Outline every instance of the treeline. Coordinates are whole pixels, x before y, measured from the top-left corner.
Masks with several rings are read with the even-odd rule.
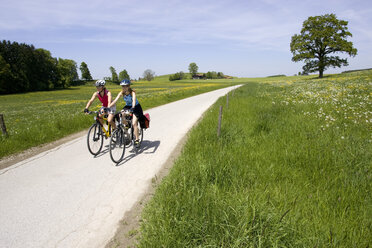
[[[210,79],[221,79],[225,78],[225,76],[222,72],[208,71],[208,72],[203,74],[203,78]]]
[[[5,94],[54,89],[62,88],[66,88],[79,79],[77,71],[77,65],[75,61],[69,59],[53,58],[48,50],[42,49],[41,48],[37,49],[32,45],[21,43],[7,41],[3,40],[0,44],[0,94]]]
[[[224,75],[222,72],[209,71],[206,73],[196,73],[191,75],[191,78],[194,79],[233,79],[231,78],[233,77]],[[184,72],[180,71],[181,72],[178,72],[169,76],[169,81],[172,81],[186,79],[189,77]]]
[[[209,71],[206,73],[198,73],[198,70],[199,68],[195,62],[189,64],[189,71],[192,79],[232,79],[232,77],[230,76],[226,76],[221,72]],[[183,72],[181,71],[174,74],[170,75],[169,80],[172,81],[186,79],[187,77],[187,75]]]
[[[286,75],[282,74],[279,74],[277,75],[266,76],[269,78],[272,77],[286,77]]]

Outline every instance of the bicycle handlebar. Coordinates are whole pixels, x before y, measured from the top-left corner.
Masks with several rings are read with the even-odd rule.
[[[129,111],[131,110],[126,109],[125,110],[121,110],[121,112],[122,112],[126,115],[128,115],[133,116],[133,112]]]

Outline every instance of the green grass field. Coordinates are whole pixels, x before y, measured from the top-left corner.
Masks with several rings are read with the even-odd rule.
[[[145,208],[142,217],[138,247],[369,247],[372,243],[372,71],[329,76],[323,79],[308,77],[266,78],[259,83],[256,79],[230,94],[228,108],[225,97],[220,99],[205,115],[204,119],[192,131],[181,155],[175,163],[169,174],[159,185],[154,196]],[[219,105],[224,105],[221,136],[216,138]]]
[[[313,76],[238,79],[230,80],[188,80],[169,82],[167,76],[159,77],[151,82],[136,82],[133,86],[137,91],[141,103],[145,109],[208,91],[241,83],[247,84],[230,95],[228,108],[225,96],[207,111],[203,119],[191,132],[182,153],[167,176],[158,187],[153,199],[147,204],[142,216],[142,224],[139,231],[138,247],[369,247],[372,242],[372,77],[371,71],[344,74],[327,76],[323,79],[317,79]],[[0,158],[62,137],[86,129],[92,122],[92,117],[84,115],[82,111],[95,89],[91,82],[85,85],[64,90],[0,96],[9,137],[0,136]],[[224,105],[221,136],[216,138],[219,105]],[[117,85],[108,84],[115,97],[121,88]],[[98,109],[100,105],[97,99],[92,109]]]
[[[63,90],[38,92],[10,95],[4,95],[0,96],[0,100],[2,108],[0,114],[4,114],[5,122],[9,137],[0,135],[0,158],[16,153],[35,146],[56,140],[65,136],[85,129],[89,127],[93,121],[92,116],[87,116],[82,112],[95,90],[96,90],[92,81],[85,85],[73,87]],[[161,77],[156,77],[154,81],[148,82],[135,82],[133,87],[137,92],[139,100],[144,110],[167,103],[216,89],[233,85],[243,81],[238,79],[230,80],[184,80],[171,82],[168,80],[169,76],[163,76]],[[114,98],[122,87],[112,84],[108,84],[106,88],[113,93]],[[90,109],[93,110],[98,110],[102,104],[96,99]],[[117,109],[124,107],[124,103],[122,100],[117,106]]]

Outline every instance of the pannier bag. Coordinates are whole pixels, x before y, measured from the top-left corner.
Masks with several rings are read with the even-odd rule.
[[[150,115],[147,113],[146,112],[143,116],[141,123],[140,121],[141,128],[147,129],[148,127],[149,129],[150,119]]]

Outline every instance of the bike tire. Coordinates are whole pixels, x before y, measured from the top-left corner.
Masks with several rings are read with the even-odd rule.
[[[119,163],[123,160],[125,152],[125,139],[124,132],[121,128],[117,128],[112,134],[110,138],[109,151],[111,159],[114,163]]]
[[[87,139],[87,143],[88,149],[91,154],[95,156],[99,154],[101,152],[103,145],[103,140],[101,128],[97,123],[94,123],[90,128],[88,132]]]

